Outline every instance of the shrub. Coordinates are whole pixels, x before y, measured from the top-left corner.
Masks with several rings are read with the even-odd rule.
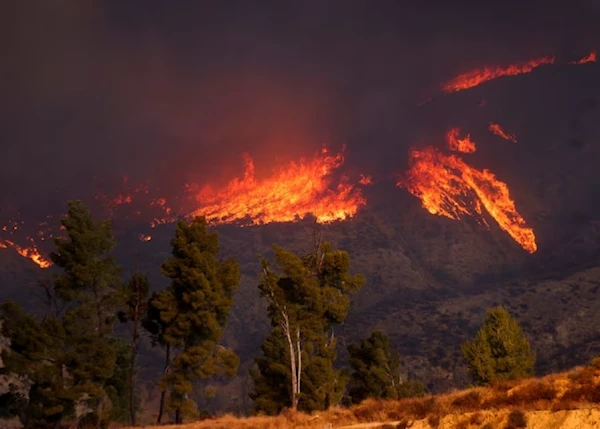
[[[470,391],[465,394],[460,396],[459,396],[452,401],[452,406],[460,409],[464,411],[472,410],[480,408],[481,402],[481,394],[477,391]]]
[[[525,415],[522,411],[518,410],[514,410],[509,414],[506,429],[515,429],[526,428],[527,424]]]

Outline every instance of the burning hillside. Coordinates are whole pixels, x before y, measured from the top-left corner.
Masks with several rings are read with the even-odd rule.
[[[519,63],[512,64],[505,66],[496,65],[490,66],[486,66],[463,73],[442,84],[441,88],[444,93],[452,93],[472,88],[495,79],[507,76],[514,76],[531,72],[538,67],[545,65],[555,64],[557,59],[553,56],[546,56]],[[592,62],[596,62],[596,52],[592,51],[586,56],[578,60],[573,61],[568,64],[584,64]]]
[[[422,150],[412,149],[410,153],[410,167],[404,178],[396,184],[402,187],[421,200],[423,205],[430,213],[458,220],[467,216],[475,217],[482,225],[488,226],[483,209],[498,223],[498,225],[528,252],[533,253],[537,250],[536,239],[532,228],[528,227],[524,219],[518,212],[512,199],[507,185],[496,178],[492,171],[474,169],[456,155],[445,155],[433,147],[428,147]]]
[[[189,186],[191,193],[195,196],[198,206],[189,216],[204,215],[210,221],[217,223],[241,222],[254,225],[275,222],[288,222],[303,218],[310,213],[321,223],[342,220],[353,217],[361,206],[366,204],[360,189],[350,182],[347,177],[342,176],[338,183],[334,183],[332,173],[344,163],[343,153],[333,155],[324,147],[321,152],[312,159],[303,159],[278,168],[271,176],[262,180],[256,179],[254,163],[250,157],[246,157],[244,177],[232,179],[223,189],[213,190],[209,185],[200,188],[196,185]],[[361,184],[370,184],[370,178],[362,175]]]

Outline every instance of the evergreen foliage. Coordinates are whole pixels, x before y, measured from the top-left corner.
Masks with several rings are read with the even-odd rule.
[[[531,350],[529,342],[524,335],[521,327],[503,307],[497,307],[488,310],[486,319],[474,340],[462,344],[461,348],[464,359],[468,366],[470,374],[476,384],[486,385],[497,381],[515,379],[532,375],[535,362],[535,355]]]
[[[345,388],[345,379],[342,372],[334,369],[333,364],[337,356],[335,348],[336,344],[333,327],[346,319],[350,304],[349,295],[362,287],[364,283],[362,276],[349,274],[350,259],[347,252],[333,249],[329,243],[323,243],[320,239],[315,242],[315,249],[307,255],[299,256],[278,246],[273,246],[277,271],[272,270],[268,260],[262,259],[262,273],[259,287],[261,294],[268,302],[268,312],[273,329],[262,346],[263,356],[256,359],[257,368],[250,370],[256,389],[250,396],[255,400],[257,411],[272,414],[276,413],[287,407],[307,411],[322,410],[340,402]]]
[[[195,405],[190,397],[195,379],[206,378],[216,374],[225,374],[232,376],[236,373],[239,360],[235,352],[218,345],[225,327],[235,292],[240,283],[240,273],[239,264],[233,259],[222,260],[217,259],[219,248],[218,235],[208,231],[204,217],[196,217],[190,225],[180,222],[177,226],[175,236],[171,241],[172,255],[163,263],[162,273],[171,280],[168,291],[155,295],[151,301],[148,320],[145,325],[149,327],[155,338],[169,346],[170,350],[175,352],[164,377],[161,382],[161,388],[170,392],[166,410],[175,412],[175,421],[180,424],[186,415],[195,415]]]
[[[367,339],[361,340],[359,344],[352,344],[347,347],[350,357],[349,362],[352,368],[352,373],[350,379],[349,395],[353,403],[358,403],[367,398],[398,399],[424,395],[424,387],[420,382],[410,379],[403,370],[399,354],[392,351],[389,337],[381,331],[373,331]]]
[[[134,274],[125,288],[124,293],[125,303],[124,310],[118,313],[120,321],[124,323],[130,322],[132,326],[131,335],[131,345],[128,353],[129,361],[126,365],[129,371],[127,375],[128,381],[129,401],[129,422],[135,427],[136,423],[137,405],[136,390],[137,360],[139,343],[141,338],[141,329],[142,319],[147,315],[149,287],[148,277],[139,273]]]

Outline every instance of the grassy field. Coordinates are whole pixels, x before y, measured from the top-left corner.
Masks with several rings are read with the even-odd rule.
[[[225,415],[180,426],[161,426],[161,428],[198,429],[217,429],[234,428],[238,429],[345,428],[425,429],[430,428],[447,429],[451,428],[468,429],[474,428],[489,429],[546,428],[576,428],[599,427],[595,424],[600,421],[600,360],[596,359],[590,366],[576,368],[568,372],[523,380],[499,383],[489,387],[478,387],[441,395],[397,401],[371,399],[350,408],[333,408],[327,411],[310,414],[286,412],[276,416],[237,417],[232,415]]]

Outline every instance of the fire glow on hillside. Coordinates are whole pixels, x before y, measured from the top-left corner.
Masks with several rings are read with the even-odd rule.
[[[542,57],[522,63],[505,66],[486,66],[482,68],[473,70],[459,75],[442,85],[443,92],[451,93],[475,87],[485,82],[505,76],[513,76],[530,72],[541,65],[552,64],[556,61],[554,57]]]
[[[189,216],[204,215],[210,222],[219,223],[241,222],[255,225],[276,222],[288,222],[298,220],[311,213],[320,224],[351,218],[357,213],[358,209],[366,203],[359,188],[349,182],[347,177],[342,176],[338,183],[333,185],[332,172],[341,166],[344,161],[343,153],[333,155],[324,147],[313,159],[303,159],[278,168],[271,176],[261,180],[256,179],[254,163],[250,157],[246,157],[245,169],[243,177],[234,179],[221,189],[215,191],[209,186],[199,187],[195,185],[188,186],[196,199],[198,206]],[[363,176],[362,183],[371,181]]]
[[[445,155],[433,147],[428,147],[422,150],[412,149],[410,153],[410,168],[403,178],[396,185],[402,187],[421,200],[423,207],[431,213],[457,220],[467,216],[475,217],[481,224],[488,226],[484,217],[483,208],[495,219],[499,226],[527,251],[533,254],[537,249],[536,239],[532,228],[528,227],[524,219],[517,211],[506,184],[496,178],[494,174],[487,170],[478,170],[468,165],[456,155]]]
[[[441,88],[444,93],[452,93],[472,88],[480,85],[486,82],[505,76],[514,76],[531,72],[535,69],[543,65],[555,64],[557,59],[553,56],[547,56],[530,60],[525,62],[512,64],[505,66],[493,65],[495,66],[486,66],[463,73],[451,79],[443,84]],[[586,56],[578,60],[569,62],[569,64],[584,64],[597,61],[597,56],[596,51],[592,51]]]

